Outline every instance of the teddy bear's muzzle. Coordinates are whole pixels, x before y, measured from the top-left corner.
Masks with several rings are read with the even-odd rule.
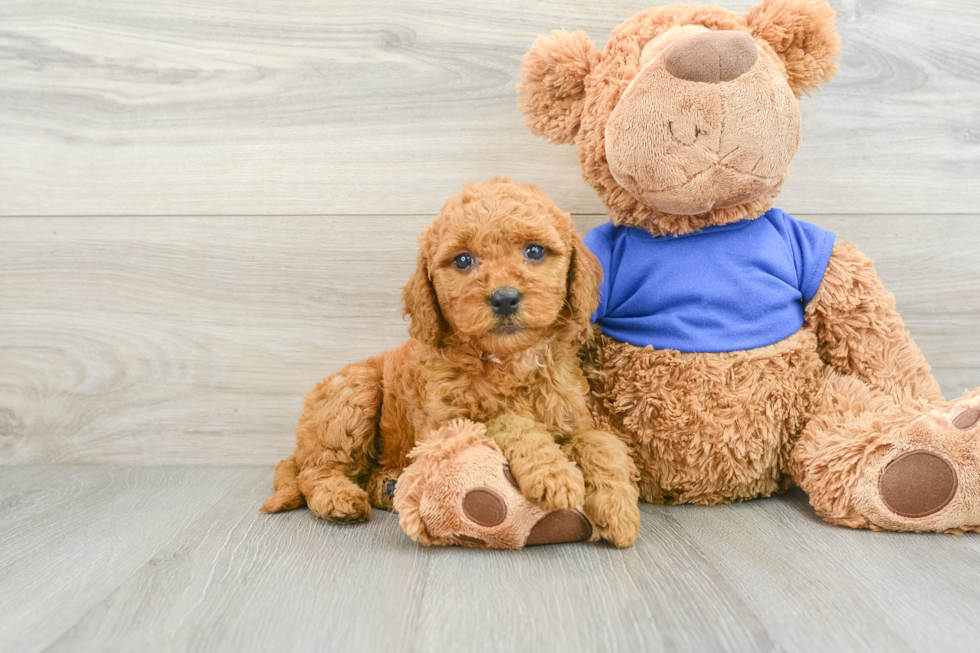
[[[681,38],[661,50],[645,64],[623,92],[605,127],[606,159],[614,179],[638,201],[664,214],[695,215],[748,203],[776,188],[784,180],[800,142],[800,117],[797,103],[783,71],[746,31],[703,31]]]

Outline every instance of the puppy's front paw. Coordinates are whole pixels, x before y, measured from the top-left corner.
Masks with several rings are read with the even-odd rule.
[[[317,488],[307,500],[308,506],[317,517],[338,524],[348,524],[366,521],[370,518],[371,507],[368,495],[364,490],[349,482],[345,484],[337,483],[339,487],[323,486]]]
[[[527,499],[537,503],[540,508],[546,511],[577,508],[582,505],[585,498],[585,487],[582,472],[574,463],[566,459],[553,459],[555,460],[531,462],[520,472],[513,470],[521,490]]]
[[[588,492],[583,509],[593,523],[599,537],[608,541],[620,548],[632,547],[638,534],[640,522],[640,514],[637,502],[638,498],[636,492],[630,488],[619,491],[612,487],[601,487]]]

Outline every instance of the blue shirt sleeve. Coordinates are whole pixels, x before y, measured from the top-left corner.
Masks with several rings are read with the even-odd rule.
[[[799,221],[784,213],[783,214],[794,251],[794,256],[798,273],[799,288],[805,302],[810,301],[815,295],[823,278],[831,256],[835,239],[835,234],[809,223]]]
[[[611,285],[611,269],[612,248],[608,236],[608,227],[612,226],[611,223],[606,223],[589,231],[583,238],[585,245],[597,258],[602,266],[603,278],[599,293],[599,305],[592,317],[592,322],[596,322],[604,317],[608,309],[608,301]]]

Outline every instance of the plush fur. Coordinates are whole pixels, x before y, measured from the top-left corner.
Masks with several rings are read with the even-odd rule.
[[[571,34],[559,30],[548,36],[540,37],[523,61],[522,68],[523,82],[521,86],[523,96],[520,101],[521,108],[528,117],[528,124],[534,133],[547,138],[556,144],[571,142],[579,130],[585,94],[584,80],[599,60],[599,55],[586,34],[580,31]]]
[[[446,432],[439,430],[458,419],[481,423],[505,456],[525,498],[544,510],[584,508],[601,536],[620,546],[632,545],[639,525],[633,467],[624,444],[612,434],[593,431],[585,399],[587,387],[578,358],[579,347],[591,337],[590,317],[596,306],[601,269],[576,232],[572,221],[534,186],[498,179],[468,186],[448,201],[421,237],[417,268],[402,293],[411,339],[398,348],[344,368],[309,391],[297,430],[297,450],[276,468],[275,493],[261,508],[268,512],[291,509],[305,502],[318,517],[343,523],[368,519],[371,504],[389,509],[395,506],[386,486],[408,466],[415,445]],[[522,295],[519,311],[506,317],[494,313],[488,302],[492,291],[504,287],[516,288]],[[425,543],[447,543],[459,534],[495,543],[485,532],[456,532],[437,542],[414,525],[407,530]],[[528,244],[540,245],[547,252],[540,262],[524,256]],[[465,252],[476,262],[469,269],[458,270],[454,260]],[[514,542],[497,534],[495,542]]]
[[[980,391],[946,402],[923,356],[911,339],[869,259],[849,243],[837,243],[817,294],[806,306],[804,327],[791,337],[765,348],[725,353],[687,353],[636,347],[600,336],[586,345],[584,365],[592,390],[590,402],[597,428],[616,432],[628,443],[641,475],[640,490],[644,501],[713,504],[770,495],[796,482],[806,490],[819,515],[836,524],[874,529],[963,532],[980,525]],[[558,32],[536,43],[526,57],[521,106],[533,133],[577,145],[583,175],[603,200],[614,223],[642,228],[654,235],[679,234],[759,216],[771,207],[800,139],[796,99],[833,77],[839,48],[832,9],[822,0],[764,0],[744,15],[717,7],[683,4],[641,11],[614,30],[603,52],[590,51],[586,35]],[[743,34],[749,35],[758,52],[754,57]],[[543,79],[561,79],[560,85],[541,84]]]
[[[398,479],[394,499],[403,530],[414,539],[427,546],[454,544],[471,548],[516,549],[528,543],[547,543],[583,540],[600,538],[599,530],[590,528],[581,513],[571,510],[545,511],[522,495],[499,446],[487,436],[485,425],[467,420],[454,420],[418,444],[410,455],[412,462]],[[481,494],[484,501],[496,502],[495,519],[474,521],[472,515],[467,515],[466,507],[473,493]],[[628,455],[621,449],[618,453],[628,467]],[[629,521],[629,515],[615,515],[621,521]],[[592,514],[603,514],[602,510],[591,510]],[[593,492],[586,491],[589,497],[598,496]],[[629,508],[624,502],[619,509]]]

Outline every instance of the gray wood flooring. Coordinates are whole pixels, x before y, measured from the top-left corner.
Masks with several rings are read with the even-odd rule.
[[[814,516],[802,493],[726,507],[642,506],[642,531],[635,547],[622,552],[601,544],[573,544],[504,552],[419,548],[402,533],[394,515],[376,510],[369,524],[330,526],[305,509],[272,517],[257,512],[270,487],[271,467],[64,467],[0,466],[0,651],[561,651],[975,651],[980,631],[980,537],[855,532],[826,525]]]

